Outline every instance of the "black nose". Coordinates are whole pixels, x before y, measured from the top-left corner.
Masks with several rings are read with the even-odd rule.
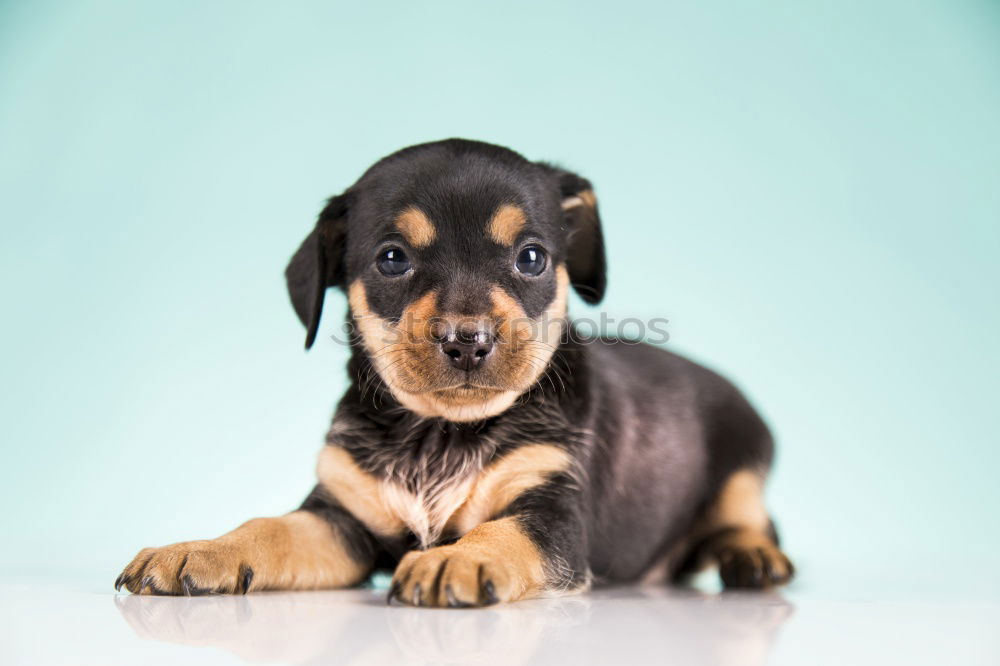
[[[452,366],[465,371],[469,371],[482,365],[493,350],[494,343],[492,333],[479,329],[459,329],[448,334],[446,338],[441,344],[441,350],[448,358]]]

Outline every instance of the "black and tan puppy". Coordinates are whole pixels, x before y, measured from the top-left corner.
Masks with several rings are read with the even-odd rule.
[[[677,576],[716,563],[726,586],[759,588],[785,582],[793,568],[779,548],[761,493],[774,448],[767,428],[742,395],[725,379],[689,361],[649,345],[593,340],[574,335],[565,313],[571,286],[590,304],[601,300],[605,286],[605,257],[596,200],[588,180],[500,147],[460,139],[406,148],[376,163],[353,187],[331,200],[285,272],[291,300],[313,344],[327,287],[338,286],[348,294],[353,334],[349,389],[337,408],[318,466],[318,484],[299,509],[282,517],[254,519],[220,538],[145,549],[127,566],[116,584],[138,594],[242,593],[258,590],[332,588],[359,584],[377,567],[395,568],[390,598],[416,606],[474,606],[584,589],[593,581],[629,581]]]

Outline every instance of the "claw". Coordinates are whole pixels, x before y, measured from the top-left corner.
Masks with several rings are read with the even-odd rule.
[[[399,599],[397,598],[401,590],[401,584],[397,581],[393,581],[387,594],[386,601],[387,604],[391,604],[393,600]]]
[[[421,601],[422,591],[420,583],[415,583],[412,594],[412,604],[415,606],[421,606]]]
[[[445,594],[448,606],[454,608],[464,608],[469,607],[473,604],[470,604],[461,600],[457,599],[450,585],[446,585],[445,590]]]
[[[483,584],[482,588],[484,599],[484,605],[492,605],[498,603],[499,600],[496,594],[494,585],[491,580],[486,580]]]
[[[118,576],[114,584],[116,592],[120,592],[123,585],[124,585],[126,576],[124,572]]]
[[[245,595],[249,591],[254,575],[252,568],[244,564],[241,568],[241,593]]]
[[[185,575],[181,577],[181,584],[184,595],[189,596],[201,596],[209,593],[209,589],[201,588],[194,584],[193,580],[190,575]]]
[[[764,583],[765,571],[764,569],[767,565],[766,555],[760,550],[758,550],[758,555],[761,559],[761,562],[759,566],[754,560],[754,558],[749,558],[750,564],[750,580],[753,587],[760,587]]]
[[[782,577],[775,568],[773,559],[769,557],[763,548],[758,549],[758,555],[761,559],[763,563],[764,574],[766,579],[773,583],[780,582]]]
[[[142,578],[140,585],[139,594],[144,594],[147,587],[151,588],[155,593],[155,587],[153,584],[153,576],[146,576]]]

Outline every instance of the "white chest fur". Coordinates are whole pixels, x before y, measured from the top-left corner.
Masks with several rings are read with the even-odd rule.
[[[415,535],[423,547],[433,546],[446,530],[461,536],[481,523],[496,517],[515,499],[524,492],[545,482],[552,474],[565,471],[570,467],[571,457],[564,449],[550,444],[533,444],[522,446],[479,469],[474,469],[457,478],[436,479],[431,475],[413,491],[396,482],[378,478],[361,470],[347,451],[337,446],[326,446],[320,455],[317,472],[321,484],[350,512],[376,534],[386,537],[398,536],[408,530]]]

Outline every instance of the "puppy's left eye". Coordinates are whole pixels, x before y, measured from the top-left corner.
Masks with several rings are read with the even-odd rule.
[[[521,250],[516,259],[515,264],[516,269],[523,274],[531,276],[536,276],[543,272],[546,266],[546,260],[547,256],[545,250],[537,245],[528,245]]]
[[[389,277],[397,277],[405,273],[410,270],[411,264],[407,256],[400,248],[393,247],[382,250],[376,259],[376,266],[381,273]]]

